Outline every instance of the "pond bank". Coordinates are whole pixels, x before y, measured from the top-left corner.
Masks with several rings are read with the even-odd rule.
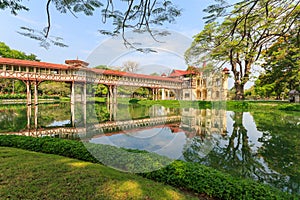
[[[0,147],[0,157],[2,186],[0,190],[0,199],[85,199],[89,200],[96,199],[109,199],[113,200],[122,199],[159,199],[180,200],[199,199],[196,195],[192,195],[169,186],[143,178],[139,176],[120,172],[102,165],[78,160],[55,155],[32,152],[19,149],[4,147]]]
[[[299,195],[292,195],[281,191],[272,187],[247,179],[236,178],[213,169],[202,165],[180,161],[175,161],[170,164],[158,170],[152,172],[140,173],[142,176],[180,188],[199,194],[206,194],[210,196],[222,199],[299,199]],[[76,141],[65,140],[54,138],[36,138],[20,136],[6,136],[2,135],[0,138],[0,146],[15,147],[33,151],[55,154],[92,162],[100,162],[94,157],[90,153],[82,142]],[[132,160],[133,162],[126,167],[131,170],[134,165],[139,166],[141,162],[137,158],[135,153],[139,153],[142,155],[142,159],[149,161],[153,165],[148,167],[156,166],[166,161],[166,159],[157,155],[143,151],[134,151],[122,149],[106,145],[98,145],[90,144],[92,150],[110,158],[110,160],[120,166],[125,161]],[[116,157],[121,159],[115,159]]]

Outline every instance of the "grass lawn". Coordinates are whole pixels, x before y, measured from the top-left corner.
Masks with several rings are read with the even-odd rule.
[[[181,199],[200,199],[187,193],[182,192],[175,188],[140,177],[133,174],[124,173],[101,165],[77,160],[55,155],[39,153],[19,149],[4,147],[0,147],[0,199],[55,199],[59,200],[66,199],[112,199],[143,199],[147,200],[168,199],[172,200]]]

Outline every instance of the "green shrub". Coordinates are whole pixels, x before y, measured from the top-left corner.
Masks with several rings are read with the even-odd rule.
[[[45,137],[41,138],[35,138],[26,136],[4,135],[0,135],[0,146],[4,146],[20,148],[33,151],[55,154],[91,162],[98,162],[102,160],[109,162],[109,165],[122,170],[134,172],[137,168],[140,172],[147,171],[151,172],[141,173],[139,175],[180,188],[194,192],[199,194],[204,193],[210,196],[222,199],[262,199],[266,200],[281,199],[299,199],[300,195],[292,195],[281,191],[272,187],[250,180],[237,178],[208,167],[199,164],[180,161],[175,161],[170,164],[170,159],[148,152],[136,150],[129,150],[106,145],[93,144],[76,141]],[[143,165],[144,162],[150,163],[147,166]],[[97,159],[91,155],[98,155]],[[160,169],[155,171],[152,169]]]
[[[134,104],[138,103],[140,100],[135,98],[132,99],[131,100],[130,98],[129,103]]]
[[[0,99],[26,99],[27,98],[26,94],[21,94],[18,93],[14,94],[2,94],[0,95]]]
[[[279,111],[280,110],[291,111],[300,111],[300,104],[285,104],[287,105],[282,105],[278,106]]]
[[[61,98],[60,97],[55,95],[43,95],[38,98],[40,99],[53,99],[57,100]]]

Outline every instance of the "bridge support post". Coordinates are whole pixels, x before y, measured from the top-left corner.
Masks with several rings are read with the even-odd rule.
[[[71,104],[71,121],[72,127],[75,127],[75,106],[72,102]]]
[[[34,119],[35,129],[39,128],[38,127],[38,106],[36,105],[33,107],[35,108],[34,115]]]
[[[73,104],[74,106],[75,102],[75,85],[74,81],[72,82],[71,83],[71,87],[70,85],[71,92],[70,96],[71,100],[71,104]]]
[[[37,105],[38,105],[38,82],[36,81],[34,81],[34,104]]]
[[[87,92],[86,94],[87,89],[87,85],[85,82],[83,85],[83,104],[86,104],[87,98]]]
[[[27,129],[30,129],[30,125],[31,113],[31,107],[29,104],[27,107]]]
[[[168,88],[167,93],[167,98],[169,101],[170,97],[170,90]]]
[[[153,88],[151,88],[152,92],[152,100],[155,100],[155,89]]]
[[[113,103],[116,104],[117,104],[117,85],[113,86],[113,96],[114,100]]]
[[[162,91],[162,95],[161,99],[164,100],[165,100],[166,96],[165,95],[165,89],[163,88],[160,90]]]
[[[31,85],[30,81],[26,81],[26,85],[27,95],[27,105],[31,105]]]
[[[87,85],[85,82],[83,85],[83,103],[82,101],[83,105],[83,113],[84,127],[86,127],[87,113],[86,109],[87,109],[86,103],[87,99],[87,92],[86,94],[87,89]]]

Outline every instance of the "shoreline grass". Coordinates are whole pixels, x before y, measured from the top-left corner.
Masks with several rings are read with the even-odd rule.
[[[45,154],[7,147],[0,147],[0,162],[1,168],[0,175],[0,199],[92,199],[108,199],[112,200],[119,199],[168,199],[172,200],[187,199],[198,199],[196,196],[192,196],[177,189],[170,186],[155,182],[136,175],[120,172],[102,165],[73,159],[51,154]]]
[[[165,157],[155,154],[147,152],[132,151],[107,145],[84,143],[78,141],[66,140],[48,137],[36,138],[26,136],[4,135],[0,135],[0,146],[19,148],[32,151],[64,156],[94,163],[107,163],[109,160],[109,165],[122,171],[137,171],[131,169],[138,169],[142,168],[142,173],[138,171],[138,175],[169,185],[179,188],[185,191],[189,191],[189,194],[195,194],[199,197],[205,194],[205,199],[210,196],[213,199],[242,199],[246,200],[259,199],[271,200],[276,199],[299,199],[299,194],[290,194],[270,186],[248,179],[244,179],[232,176],[209,167],[199,164],[180,161],[174,161],[166,165],[168,161]],[[6,162],[1,162],[3,159],[0,155],[0,161],[1,165]],[[0,166],[2,170],[9,167]],[[160,168],[153,171],[153,167],[157,169],[157,165]],[[7,154],[4,154],[4,158],[9,157]],[[6,179],[1,177],[0,182]],[[123,173],[118,171],[119,173],[128,175],[128,173]],[[128,176],[135,176],[133,173]],[[143,161],[147,161],[145,166]],[[15,165],[18,167],[18,161]]]

